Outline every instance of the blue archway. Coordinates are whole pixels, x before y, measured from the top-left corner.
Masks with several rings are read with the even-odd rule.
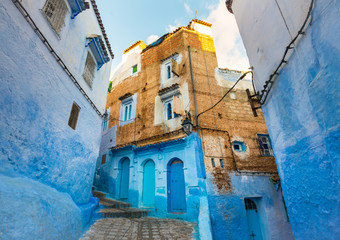
[[[184,166],[183,161],[177,158],[173,158],[168,162],[167,169],[167,178],[168,208],[168,212],[186,212],[186,205],[185,184],[184,172],[183,168]]]
[[[153,160],[150,159],[146,161],[145,162],[143,166],[143,181],[142,200],[143,206],[147,207],[151,207],[154,206],[155,198],[155,164]]]

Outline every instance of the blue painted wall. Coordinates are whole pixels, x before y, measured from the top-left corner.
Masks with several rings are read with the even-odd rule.
[[[0,2],[0,81],[1,85],[0,102],[0,214],[0,234],[2,239],[78,239],[83,227],[89,220],[96,202],[92,197],[91,190],[101,134],[101,119],[47,49],[11,1]],[[68,65],[71,71],[82,84],[86,84],[81,76],[87,51],[84,37],[92,30],[82,26],[82,14],[87,14],[95,31],[100,29],[93,12],[85,11],[70,23],[68,17],[59,39],[52,30],[40,11],[45,1],[23,1],[34,20],[42,20],[37,23],[58,53]],[[103,77],[109,74],[110,63],[97,72],[94,85],[94,92],[103,92],[102,96],[92,99],[104,113],[106,85]],[[73,102],[81,107],[76,130],[71,129],[67,124]],[[68,34],[74,41],[64,37]],[[84,90],[90,92],[89,88]]]
[[[249,198],[256,199],[264,239],[273,240],[285,240],[294,239],[285,211],[282,199],[281,190],[276,188],[269,180],[269,177],[262,176],[236,175],[230,171],[229,177],[231,186],[230,191],[223,190],[218,189],[214,182],[213,175],[207,172],[207,192],[210,211],[211,222],[214,239],[240,239],[245,240],[250,239],[247,220],[244,198]]]
[[[270,94],[266,104],[262,107],[272,142],[277,163],[293,231],[296,239],[339,239],[340,235],[339,173],[340,169],[340,58],[340,24],[339,19],[340,1],[316,1],[312,14],[312,24],[307,27],[306,33],[301,39],[286,65],[282,70]]]
[[[102,165],[99,170],[100,174],[100,179],[96,180],[96,185],[98,189],[108,192],[114,199],[119,199],[120,174],[119,171],[119,161],[126,157],[130,159],[130,183],[129,196],[128,201],[135,207],[144,207],[142,202],[143,188],[143,175],[144,165],[146,161],[151,160],[155,162],[155,203],[154,208],[150,208],[151,215],[164,218],[174,218],[181,219],[198,223],[198,231],[202,239],[211,239],[209,215],[209,210],[207,207],[207,202],[205,184],[202,171],[204,167],[202,159],[202,151],[199,147],[201,143],[197,133],[192,133],[189,137],[158,144],[153,144],[137,148],[130,146],[113,150],[106,164]],[[184,169],[185,190],[186,204],[186,212],[179,214],[169,213],[167,204],[168,200],[167,185],[167,169],[168,163],[175,159],[183,161]]]

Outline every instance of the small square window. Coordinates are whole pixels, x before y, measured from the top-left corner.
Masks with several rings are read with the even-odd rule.
[[[95,63],[94,59],[89,51],[87,55],[87,56],[83,73],[83,75],[82,75],[85,81],[88,85],[91,89],[92,88],[94,76],[95,74],[96,63]]]
[[[236,99],[236,93],[234,92],[230,92],[230,98],[232,99]]]
[[[269,137],[269,135],[267,134],[257,134],[259,143],[260,149],[262,156],[273,156],[273,152]]]
[[[236,141],[233,142],[233,147],[235,151],[241,152],[245,152],[246,150],[246,148],[244,142]]]
[[[61,29],[64,24],[65,18],[68,11],[68,9],[67,5],[64,0],[47,0],[42,10],[47,19],[57,34],[59,35],[61,31]]]
[[[71,128],[75,130],[76,128],[78,118],[80,110],[80,107],[75,103],[73,103],[71,111],[69,118],[68,124]]]
[[[137,72],[138,68],[137,69],[137,64],[133,66],[132,69],[132,74],[135,74]]]

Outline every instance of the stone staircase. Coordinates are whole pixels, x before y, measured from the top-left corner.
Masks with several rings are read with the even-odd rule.
[[[103,218],[137,218],[146,217],[150,211],[141,209],[135,208],[131,208],[131,204],[121,201],[116,200],[109,198],[106,197],[107,194],[103,192],[93,190],[93,196],[99,198],[99,208],[96,213],[95,212],[94,218],[98,219]]]

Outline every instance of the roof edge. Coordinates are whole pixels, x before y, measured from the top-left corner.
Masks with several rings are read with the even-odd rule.
[[[108,49],[110,53],[111,58],[114,59],[114,55],[112,51],[111,46],[108,39],[104,26],[102,22],[102,20],[98,9],[96,4],[95,0],[90,0],[93,7],[93,9],[97,18],[97,20],[99,24],[104,38]]]
[[[201,20],[194,18],[196,19],[191,20],[188,25],[189,28],[191,24],[193,22],[195,22],[209,27],[213,26],[212,25],[212,24]]]
[[[124,50],[124,54],[128,52],[132,49],[138,45],[139,45],[143,46],[140,48],[144,49],[146,46],[146,45],[142,40],[138,40],[138,41],[131,45],[131,46]]]

